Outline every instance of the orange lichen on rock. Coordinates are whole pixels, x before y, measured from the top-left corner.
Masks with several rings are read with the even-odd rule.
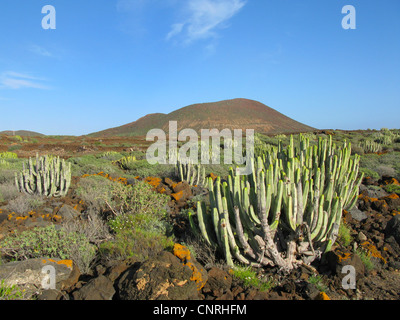
[[[392,193],[392,194],[383,198],[384,199],[390,199],[394,200],[399,199],[399,197],[396,193]]]
[[[60,215],[54,214],[56,215],[53,215],[52,219],[56,222],[58,222],[62,220],[62,217]]]
[[[7,219],[10,221],[14,216],[15,215],[17,214],[15,212],[11,212],[13,213],[8,214]]]
[[[90,174],[85,174],[80,177],[83,178],[84,178],[92,176],[101,176],[105,178],[110,180],[111,181],[118,182],[127,185],[127,178],[120,177],[116,178],[111,177],[110,175],[103,172],[98,172],[100,173]]]
[[[400,186],[400,182],[396,179],[394,178],[392,178],[383,182],[387,185],[388,185],[392,184]]]
[[[328,295],[324,292],[320,292],[316,297],[315,300],[331,300]]]
[[[163,187],[162,187],[158,189],[158,192],[162,194],[166,192],[166,189]]]
[[[192,275],[190,279],[191,281],[195,281],[197,285],[197,290],[201,290],[204,286],[206,282],[207,281],[203,279],[202,271],[205,271],[202,269],[199,270],[190,260],[191,260],[191,256],[190,251],[187,247],[184,246],[179,244],[175,244],[173,248],[173,254],[181,260],[183,264],[187,266],[193,271]]]
[[[186,247],[180,244],[175,243],[173,249],[173,254],[177,257],[182,261],[186,260],[190,260],[191,258],[190,250]]]
[[[369,202],[373,202],[378,201],[378,198],[373,198],[368,196],[364,194],[360,194],[358,198],[361,200],[367,201]]]
[[[385,258],[383,258],[383,257],[376,247],[376,246],[372,244],[368,241],[364,241],[366,242],[361,243],[361,246],[367,251],[370,256],[381,259],[386,265],[387,262]]]
[[[351,258],[351,253],[349,252],[339,252],[337,253],[338,261],[339,263]]]
[[[179,192],[171,194],[171,196],[176,200],[174,201],[179,201],[183,196],[184,192],[183,194],[183,191],[179,191]]]
[[[161,178],[155,177],[147,177],[143,180],[155,188],[157,188],[161,182]]]
[[[71,260],[66,259],[57,261],[53,259],[49,258],[51,259],[42,259],[42,263],[45,264],[49,262],[51,262],[55,263],[59,265],[61,265],[61,264],[66,266],[70,269],[74,268],[73,267],[73,261]]]

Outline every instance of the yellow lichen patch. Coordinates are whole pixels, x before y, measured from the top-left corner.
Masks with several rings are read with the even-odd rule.
[[[73,261],[68,259],[64,259],[66,260],[61,260],[56,263],[60,265],[61,264],[62,264],[66,266],[71,269],[73,268]]]
[[[43,214],[40,216],[44,219],[46,219],[50,220],[51,219],[50,214]]]
[[[374,202],[379,200],[377,198],[373,198],[365,195],[364,194],[360,194],[358,198],[361,200],[363,200],[369,202]]]
[[[70,269],[74,268],[73,267],[73,261],[71,260],[66,259],[57,261],[53,259],[49,258],[51,259],[42,259],[42,263],[45,264],[49,262],[51,262],[55,263],[59,265],[64,265]]]
[[[173,250],[173,254],[177,257],[182,261],[191,259],[190,250],[186,247],[180,244],[174,244]]]
[[[16,215],[15,212],[11,212],[13,213],[8,214],[8,218],[7,218],[9,221],[13,219],[12,218]]]
[[[338,258],[338,262],[340,263],[344,261],[346,261],[346,260],[351,258],[351,253],[349,252],[343,252],[338,250],[336,253],[336,254]]]
[[[172,197],[177,201],[179,201],[183,196],[183,191],[178,191],[180,192],[171,194]]]
[[[120,177],[116,178],[111,177],[109,174],[102,172],[98,172],[100,173],[92,174],[85,174],[80,177],[83,178],[84,178],[92,176],[101,176],[105,178],[110,180],[111,181],[121,183],[127,185],[127,179],[125,178]],[[80,201],[79,203],[83,205],[83,200],[82,203]]]
[[[391,195],[384,197],[384,199],[393,199],[391,200],[399,199],[399,197],[396,193],[392,193]]]
[[[383,258],[381,254],[378,250],[375,245],[372,244],[368,241],[364,241],[366,242],[361,243],[361,245],[367,252],[370,256],[381,259],[386,265],[386,261],[387,262],[385,258]]]
[[[182,261],[184,265],[188,266],[192,271],[192,275],[190,279],[191,281],[195,281],[197,286],[197,290],[201,290],[204,286],[206,282],[203,278],[202,273],[203,269],[199,269],[189,260],[191,260],[191,256],[190,251],[187,247],[184,246],[179,244],[175,244],[173,250],[173,254],[177,257]]]
[[[55,214],[54,216],[53,214],[53,220],[56,222],[58,222],[62,220],[62,217],[59,215]]]
[[[391,180],[386,180],[384,183],[387,185],[392,184],[400,186],[400,182],[396,179],[394,178],[389,179]]]
[[[143,180],[155,188],[157,188],[161,182],[161,178],[153,177],[148,177]]]
[[[166,189],[164,187],[160,187],[162,188],[158,189],[158,192],[162,194],[165,193]]]
[[[328,295],[324,292],[320,292],[316,297],[315,300],[331,300]]]
[[[178,184],[179,183],[172,183],[171,188],[174,189]]]

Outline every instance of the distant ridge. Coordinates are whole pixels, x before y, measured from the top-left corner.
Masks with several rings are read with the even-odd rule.
[[[5,130],[7,131],[0,131],[0,134],[2,134],[10,136],[16,135],[21,136],[31,137],[38,136],[43,136],[45,135],[37,132],[36,132],[25,130],[19,130],[15,131],[9,130]]]
[[[93,133],[89,136],[99,137],[116,136],[145,136],[149,130],[156,128],[163,129],[167,134],[169,127],[169,121],[177,121],[179,131],[185,128],[190,128],[195,130],[199,133],[201,129],[214,129],[222,130],[226,128],[231,129],[254,129],[255,132],[268,134],[295,133],[315,131],[316,129],[296,121],[265,105],[257,101],[239,98],[238,99],[226,100],[217,102],[196,104],[187,106],[167,114],[157,113],[153,114],[149,114],[133,122],[117,127]]]

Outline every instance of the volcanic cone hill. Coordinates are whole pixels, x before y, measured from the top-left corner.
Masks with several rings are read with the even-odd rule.
[[[315,131],[316,129],[296,121],[265,105],[257,101],[239,98],[239,99],[226,100],[217,102],[196,104],[187,106],[167,114],[158,113],[146,115],[134,122],[121,126],[90,134],[90,136],[98,137],[117,136],[142,136],[146,135],[148,131],[155,128],[159,128],[167,132],[169,128],[169,121],[177,121],[179,131],[186,128],[190,128],[196,130],[199,134],[201,129],[214,129],[222,130],[226,128],[233,130],[234,129],[254,129],[255,132],[268,134],[295,133]]]

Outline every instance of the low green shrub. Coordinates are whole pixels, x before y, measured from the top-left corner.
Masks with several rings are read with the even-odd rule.
[[[274,286],[274,282],[271,278],[266,280],[264,279],[260,279],[257,274],[252,268],[248,266],[244,267],[240,265],[235,265],[233,269],[233,277],[241,281],[245,287],[252,287],[257,289],[261,291],[267,291],[271,290]]]
[[[0,187],[0,191],[4,194],[4,200],[8,202],[7,209],[11,212],[22,214],[26,214],[30,211],[34,211],[45,203],[44,197],[40,195],[28,195],[19,193],[15,188],[15,186],[10,190],[5,190]]]
[[[355,250],[355,254],[359,256],[365,267],[369,272],[375,268],[375,265],[372,260],[371,255],[366,252],[365,249],[359,247]]]
[[[328,287],[324,284],[323,279],[321,275],[313,275],[309,277],[308,282],[315,285],[317,289],[321,292],[326,292],[328,291]]]
[[[74,232],[67,232],[62,228],[58,228],[54,225],[43,227],[39,227],[21,232],[16,231],[0,241],[0,250],[3,256],[10,260],[23,260],[33,258],[37,258],[46,257],[50,258],[71,259],[77,263],[80,270],[84,273],[89,267],[90,263],[95,257],[97,248],[89,242],[87,238],[82,234]]]
[[[389,184],[384,187],[384,190],[389,193],[396,193],[400,195],[400,186],[398,185],[393,184]]]
[[[131,229],[122,229],[117,232],[113,240],[102,243],[99,248],[101,256],[105,259],[110,260],[123,260],[129,258],[133,258],[139,261],[143,261],[165,249],[171,249],[174,243],[173,243],[172,239],[156,231],[144,230],[136,227]]]
[[[102,176],[91,176],[80,179],[74,192],[75,192],[76,196],[84,201],[86,205],[95,210],[100,212],[106,209],[107,205],[105,201],[111,201],[111,197],[109,195],[110,190],[119,186],[112,186],[117,184]]]
[[[346,246],[350,245],[352,240],[350,228],[344,223],[342,223],[339,228],[338,240],[342,245]]]
[[[100,154],[96,155],[96,158],[101,159],[103,159],[109,161],[115,161],[120,159],[124,156],[120,153],[115,151],[108,151]]]
[[[74,157],[66,160],[72,164],[72,176],[81,176],[85,174],[93,174],[101,172],[101,171],[106,172],[109,174],[118,175],[122,174],[122,170],[117,167],[118,166],[113,165],[111,161],[110,161],[105,158],[98,158],[93,155],[86,155],[79,157]]]
[[[141,160],[134,162],[130,163],[128,173],[131,175],[142,177],[156,176],[161,177],[170,177],[174,176],[175,172],[175,166],[168,164],[151,164],[145,159]]]
[[[17,154],[12,152],[1,152],[0,154],[0,158],[3,159],[14,159],[18,158]]]
[[[360,163],[360,168],[367,169],[371,170],[376,172],[380,166],[385,166],[387,170],[395,170],[391,171],[396,175],[394,177],[398,180],[400,180],[400,152],[392,152],[380,155],[376,154],[366,154],[361,156]]]
[[[380,176],[376,171],[366,168],[360,168],[359,171],[360,173],[364,173],[364,177],[370,177],[377,180],[381,177]]]
[[[24,292],[15,285],[6,285],[4,279],[1,279],[0,286],[0,301],[3,300],[24,300]]]
[[[16,144],[18,145],[12,145],[8,147],[8,151],[10,152],[18,150],[22,148],[22,145]]]
[[[104,259],[122,259],[133,257],[138,260],[142,260],[166,248],[172,247],[173,243],[172,239],[169,235],[171,232],[171,227],[167,221],[166,206],[169,198],[153,191],[150,185],[144,182],[138,181],[135,185],[123,186],[123,189],[110,189],[110,195],[113,201],[110,206],[115,215],[109,222],[110,228],[115,238],[100,245],[100,252]]]

